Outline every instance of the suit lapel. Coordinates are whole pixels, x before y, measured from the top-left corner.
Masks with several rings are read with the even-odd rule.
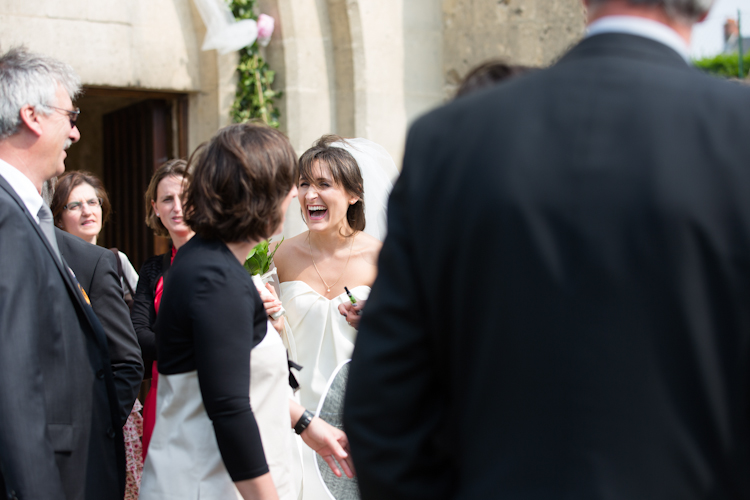
[[[41,240],[55,262],[59,270],[62,272],[63,270],[60,263],[56,257],[54,251],[32,214],[31,214],[22,200],[15,191],[1,175],[0,177],[0,186],[13,198],[25,215],[31,226]]]
[[[69,290],[75,298],[79,306],[83,311],[94,333],[94,337],[101,346],[106,346],[106,339],[101,326],[98,320],[95,316],[88,302],[84,297],[75,278],[71,274],[69,268],[65,262],[57,259],[54,251],[41,229],[34,219],[21,199],[15,191],[1,175],[0,178],[0,188],[4,189],[14,200],[24,213],[30,226],[40,239],[49,253],[50,257],[55,264]]]

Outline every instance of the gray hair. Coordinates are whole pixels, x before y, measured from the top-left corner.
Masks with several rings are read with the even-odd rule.
[[[626,0],[630,5],[647,5],[662,6],[665,10],[668,16],[676,20],[686,21],[692,24],[709,11],[715,0]],[[590,5],[592,6],[606,3],[610,0],[590,0]]]
[[[20,113],[22,106],[31,105],[47,115],[53,111],[49,107],[54,102],[58,84],[64,88],[72,100],[79,94],[81,86],[80,79],[71,66],[51,57],[33,53],[22,46],[12,48],[6,53],[0,56],[0,112],[0,141],[16,133],[21,125]]]

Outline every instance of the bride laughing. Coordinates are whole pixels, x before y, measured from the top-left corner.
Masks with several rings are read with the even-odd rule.
[[[280,300],[286,310],[289,329],[286,338],[292,359],[304,367],[298,374],[301,404],[314,413],[332,372],[344,361],[351,358],[361,311],[377,274],[377,260],[385,232],[385,204],[397,170],[393,161],[384,148],[366,139],[348,139],[327,135],[318,140],[300,159],[298,169],[298,198],[307,231],[285,241],[279,246],[274,258],[280,282]],[[304,500],[329,498],[319,487],[312,463],[305,463]],[[278,301],[265,304],[271,314],[279,308]],[[345,286],[351,292],[357,303],[353,305],[346,293]],[[276,326],[281,332],[283,328],[283,317]]]

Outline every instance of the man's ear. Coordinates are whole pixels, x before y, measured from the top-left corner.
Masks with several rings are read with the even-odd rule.
[[[42,136],[42,127],[39,119],[41,115],[35,107],[29,104],[25,104],[19,112],[22,123],[33,133],[37,136]]]

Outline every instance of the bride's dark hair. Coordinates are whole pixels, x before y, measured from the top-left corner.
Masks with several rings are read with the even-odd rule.
[[[360,199],[347,209],[347,221],[350,227],[356,231],[363,231],[366,223],[365,215],[363,179],[359,166],[353,156],[342,147],[330,146],[334,143],[346,143],[345,139],[336,135],[324,135],[314,143],[312,147],[303,153],[298,163],[296,181],[298,185],[300,179],[313,180],[313,169],[316,162],[320,162],[328,168],[335,183],[343,187],[351,195],[356,196]]]

